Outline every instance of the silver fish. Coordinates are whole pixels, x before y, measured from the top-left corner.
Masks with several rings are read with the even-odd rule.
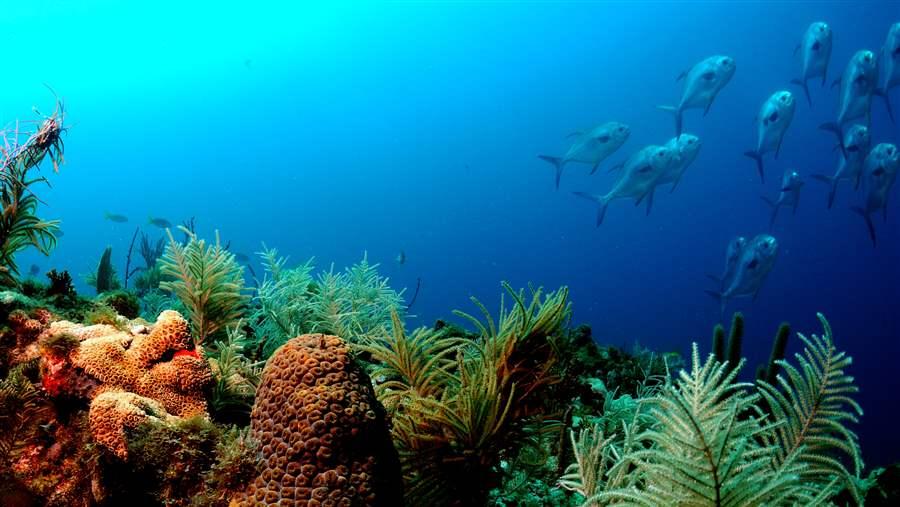
[[[723,291],[705,291],[720,302],[722,315],[723,314],[728,300],[738,297],[751,296],[755,299],[774,265],[778,251],[778,242],[774,237],[766,234],[761,234],[752,239],[742,251],[731,281]]]
[[[762,156],[766,153],[774,151],[777,159],[785,134],[793,119],[795,107],[795,101],[792,94],[788,91],[778,91],[771,95],[763,104],[757,117],[757,127],[758,141],[756,149],[745,152],[745,156],[755,159],[761,180],[765,182]]]
[[[587,131],[573,133],[572,136],[578,136],[562,158],[544,155],[538,155],[541,159],[551,163],[555,169],[555,183],[558,190],[563,169],[570,162],[580,162],[592,165],[591,175],[595,173],[601,162],[621,147],[627,140],[630,134],[630,126],[617,122],[608,122]]]
[[[682,114],[686,109],[704,108],[704,116],[707,114],[714,100],[718,94],[733,77],[736,67],[734,59],[728,56],[716,55],[707,58],[696,64],[690,70],[683,72],[678,76],[677,80],[684,79],[685,84],[679,104],[675,106],[658,106],[659,109],[673,113],[675,117],[676,135],[680,135],[682,131]]]
[[[707,276],[719,285],[719,290],[723,291],[726,286],[730,285],[737,266],[744,249],[748,243],[747,239],[743,236],[739,236],[730,241],[726,249],[726,257],[725,268],[721,276],[717,276],[709,274]]]
[[[814,179],[827,183],[831,188],[828,199],[828,209],[832,208],[836,193],[837,185],[840,180],[849,179],[854,182],[854,188],[859,188],[862,172],[863,163],[871,147],[871,138],[868,127],[854,123],[846,132],[840,145],[842,153],[836,171],[833,176],[819,174],[813,175]]]
[[[763,196],[762,199],[772,208],[772,212],[769,225],[771,229],[774,225],[779,209],[783,206],[791,206],[794,214],[799,203],[800,191],[804,183],[799,174],[796,170],[789,169],[784,172],[778,198],[774,201]]]
[[[878,64],[879,70],[879,85],[875,94],[881,96],[885,101],[888,113],[892,123],[894,120],[894,116],[888,94],[891,88],[900,84],[900,23],[894,23],[890,28],[885,43],[882,47],[880,52]]]
[[[896,180],[900,164],[900,152],[895,145],[888,143],[881,143],[874,147],[864,161],[862,178],[866,189],[865,207],[853,207],[852,209],[865,220],[873,245],[877,246],[875,229],[870,215],[880,210],[887,220],[887,209],[889,194]]]
[[[657,186],[669,183],[673,183],[670,192],[675,190],[688,167],[692,164],[699,154],[702,144],[699,138],[693,134],[684,133],[672,139],[663,146],[674,153],[678,153],[679,161],[671,166],[668,171],[662,174],[656,183]]]
[[[820,129],[833,132],[841,143],[843,135],[842,127],[847,123],[855,119],[864,117],[867,126],[871,124],[871,99],[876,90],[878,74],[878,67],[874,53],[867,50],[861,50],[856,52],[848,63],[841,78],[835,81],[833,85],[840,84],[839,107],[837,121],[820,125]]]
[[[794,52],[801,51],[801,78],[790,81],[803,89],[810,107],[812,104],[807,81],[821,76],[823,86],[826,82],[828,67],[832,50],[832,30],[826,22],[814,22],[806,29],[800,44],[796,47]]]
[[[609,202],[616,199],[625,198],[635,198],[638,206],[646,197],[647,201],[647,214],[651,211],[653,200],[653,192],[657,179],[680,160],[677,154],[662,146],[650,145],[633,154],[623,165],[623,174],[608,193],[603,195],[580,192],[575,192],[576,195],[593,201],[599,205],[596,226],[602,224]]]

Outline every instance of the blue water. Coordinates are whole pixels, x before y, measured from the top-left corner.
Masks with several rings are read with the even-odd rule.
[[[194,215],[203,237],[218,229],[236,251],[252,255],[263,240],[299,262],[315,255],[321,268],[342,268],[368,254],[399,289],[423,282],[410,325],[425,325],[457,308],[470,309],[469,295],[496,307],[501,282],[571,287],[575,321],[590,323],[598,341],[688,352],[692,340],[708,349],[711,329],[721,316],[704,274],[721,272],[726,242],[736,235],[752,236],[767,230],[769,212],[759,195],[774,197],[782,171],[791,166],[804,175],[834,171],[833,139],[815,127],[836,117],[837,91],[811,83],[813,109],[788,82],[800,72],[792,51],[809,22],[826,20],[835,32],[829,79],[839,76],[853,51],[880,48],[891,22],[900,21],[900,8],[892,2],[525,4],[487,3],[413,3],[303,7],[260,1],[241,9],[164,2],[145,9],[96,1],[6,5],[0,23],[8,58],[0,101],[0,122],[30,117],[32,104],[49,111],[54,98],[42,83],[50,84],[67,102],[66,163],[42,196],[45,216],[62,219],[65,235],[50,260],[30,252],[20,257],[20,266],[61,267],[80,275],[93,270],[104,247],[111,244],[119,267],[136,224],[157,236],[161,232],[145,224],[148,214],[179,222]],[[804,189],[797,216],[782,213],[773,232],[780,242],[780,257],[757,301],[738,300],[727,309],[744,311],[748,320],[745,352],[752,366],[764,360],[779,321],[788,319],[798,331],[819,332],[815,312],[825,312],[835,329],[837,344],[852,355],[866,415],[859,430],[867,464],[882,464],[900,458],[900,438],[892,418],[900,385],[897,305],[900,300],[900,211],[896,187],[888,224],[876,219],[880,245],[873,249],[861,219],[848,210],[862,198],[842,184],[834,210],[825,209],[825,186],[811,180]],[[614,179],[603,170],[589,177],[587,165],[567,167],[560,190],[554,191],[552,169],[536,154],[564,154],[568,132],[614,119],[631,125],[632,137],[607,165],[650,143],[661,143],[673,136],[673,119],[653,106],[675,103],[681,90],[675,76],[712,53],[734,56],[738,71],[704,118],[698,109],[685,113],[685,129],[703,139],[703,150],[675,193],[659,192],[651,216],[626,201],[613,202],[600,229],[594,227],[595,208],[570,192],[607,190]],[[767,156],[767,185],[760,185],[753,163],[741,153],[755,144],[754,117],[764,99],[778,89],[791,89],[797,98],[797,111],[777,161]],[[874,100],[873,143],[900,140],[880,100]],[[126,225],[103,220],[104,210],[128,215]],[[403,266],[392,261],[401,249],[409,258]]]

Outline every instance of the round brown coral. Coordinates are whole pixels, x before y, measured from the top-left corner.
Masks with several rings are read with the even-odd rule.
[[[266,365],[252,413],[252,434],[260,443],[264,461],[262,473],[234,503],[240,506],[285,505],[401,505],[402,487],[398,458],[391,442],[383,408],[376,399],[369,378],[353,361],[348,346],[338,337],[317,334],[296,337],[278,349]]]

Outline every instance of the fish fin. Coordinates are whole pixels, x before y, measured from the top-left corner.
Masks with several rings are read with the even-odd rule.
[[[822,174],[814,174],[810,177],[818,181],[821,181],[827,184],[831,187],[829,193],[827,205],[828,209],[832,208],[834,200],[836,193],[837,185],[837,181],[835,178]]]
[[[624,166],[624,162],[620,162],[608,168],[607,172],[610,173],[618,170],[623,168]]]
[[[688,72],[687,70],[684,70],[677,76],[675,80],[676,82],[680,81],[685,78]]]
[[[826,62],[825,66],[823,70],[823,73],[821,86],[825,86],[827,82],[828,66],[830,62]]]
[[[673,193],[679,184],[682,176],[680,175],[674,180],[669,192],[670,194]]]
[[[795,47],[793,51],[793,55],[796,55],[800,48],[801,48],[801,44],[798,43]]]
[[[602,162],[598,161],[593,166],[590,172],[591,175],[595,174],[597,171],[601,163]]]
[[[869,214],[866,211],[859,207],[853,206],[851,210],[860,215],[865,220],[868,230],[871,239],[874,247],[877,247],[877,240],[874,225]]]
[[[599,196],[584,192],[573,192],[574,195],[595,202],[598,206],[598,211],[596,221],[596,226],[599,227],[602,223],[605,217],[605,215],[610,199],[604,196]]]
[[[583,132],[581,131],[574,131],[570,133],[564,138],[568,139],[578,136],[583,135]]]
[[[718,276],[711,274],[706,274],[707,279],[708,278],[717,284],[721,286],[722,280]]]
[[[800,86],[803,90],[807,99],[809,107],[812,107],[811,96],[806,82],[799,79],[792,79],[790,83]]]
[[[779,156],[780,152],[780,149],[783,142],[783,135],[779,140],[778,144],[775,151],[774,158],[777,160]]]
[[[771,207],[775,207],[776,205],[776,203],[767,197],[765,196],[760,196],[761,200],[762,200],[766,203]]]
[[[845,146],[843,144],[843,133],[841,128],[839,124],[834,122],[828,122],[820,125],[818,129],[831,132],[837,136],[838,145],[841,149],[842,154],[845,159],[849,158],[848,157]]]
[[[655,188],[654,186],[649,192],[649,194],[647,198],[646,215],[648,217],[651,212],[654,200]]]
[[[705,108],[703,114],[704,117],[707,116],[713,102],[714,96],[709,102]],[[680,137],[681,132],[679,130],[678,134]]]
[[[744,152],[744,155],[756,161],[757,168],[761,179],[761,183],[765,183],[764,174],[764,168],[763,164],[762,155],[756,151],[752,150],[750,151]]]
[[[562,158],[543,155],[539,155],[538,157],[543,160],[553,165],[555,169],[555,185],[557,190],[559,188],[559,184],[561,177],[562,171],[565,164]]]
[[[854,190],[858,190],[860,188],[862,180],[862,171],[859,171],[856,176],[856,179],[854,185]]]
[[[832,82],[831,87],[832,88],[841,84],[842,79],[839,77]]]
[[[672,106],[657,106],[657,108],[663,111],[666,111],[673,114],[675,118],[676,136],[680,136],[682,132],[682,112],[679,108]]]
[[[889,96],[884,90],[876,88],[873,94],[880,96],[884,101],[886,106],[887,112],[892,124],[896,124]]]

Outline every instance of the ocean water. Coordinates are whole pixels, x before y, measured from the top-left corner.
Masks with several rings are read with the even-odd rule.
[[[591,324],[597,341],[687,352],[694,340],[708,351],[712,326],[722,318],[705,274],[722,272],[726,242],[737,235],[751,236],[768,231],[769,210],[759,196],[775,197],[783,170],[794,167],[807,180],[796,217],[783,210],[772,232],[781,245],[778,260],[758,298],[728,304],[748,317],[744,350],[751,366],[764,361],[779,321],[789,320],[797,331],[818,333],[817,310],[829,317],[839,346],[851,353],[865,415],[859,429],[866,464],[885,464],[900,457],[900,434],[894,431],[900,355],[900,211],[896,187],[887,223],[876,217],[879,245],[872,247],[862,219],[848,210],[863,198],[842,183],[834,209],[826,210],[827,189],[809,175],[835,171],[834,138],[816,127],[836,116],[837,90],[810,82],[813,108],[789,81],[800,73],[793,50],[810,21],[827,21],[835,33],[828,80],[838,77],[856,49],[879,49],[892,22],[900,21],[900,7],[893,2],[363,3],[312,6],[263,1],[233,8],[217,3],[160,2],[145,8],[111,1],[26,3],[4,7],[0,27],[9,58],[0,96],[0,123],[32,117],[31,105],[46,113],[55,100],[46,83],[65,99],[67,112],[66,163],[41,192],[43,216],[62,219],[65,235],[49,259],[30,251],[19,258],[20,267],[63,268],[80,275],[92,271],[104,247],[112,245],[119,272],[135,226],[157,237],[163,232],[146,223],[148,215],[178,223],[193,216],[202,237],[219,230],[235,251],[252,256],[263,241],[299,262],[315,255],[319,267],[341,269],[366,255],[409,296],[422,281],[409,326],[426,325],[458,308],[471,310],[470,295],[496,308],[503,279],[514,285],[570,286],[575,322]],[[700,110],[685,112],[685,130],[702,138],[703,150],[675,192],[659,191],[651,215],[624,200],[611,203],[602,227],[594,227],[595,208],[572,191],[605,192],[616,178],[604,169],[645,145],[665,142],[675,133],[672,118],[654,106],[676,103],[682,89],[675,76],[713,53],[733,56],[738,69],[704,118]],[[565,153],[568,132],[614,119],[631,125],[630,140],[592,177],[586,164],[567,167],[559,190],[554,189],[552,168],[536,155]],[[797,108],[777,161],[766,156],[767,184],[760,184],[753,162],[741,154],[756,143],[755,116],[763,100],[781,88],[795,93]],[[872,117],[873,143],[900,141],[880,99],[875,98]],[[106,222],[104,211],[127,215],[129,223]],[[393,260],[401,250],[408,258],[402,266]]]

